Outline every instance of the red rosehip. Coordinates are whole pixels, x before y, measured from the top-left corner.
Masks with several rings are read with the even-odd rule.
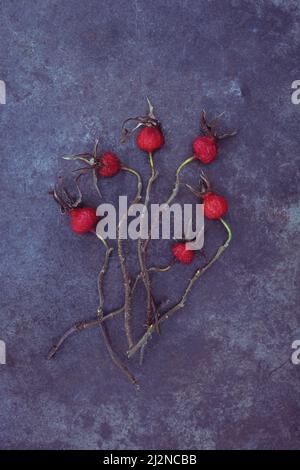
[[[211,162],[216,158],[218,151],[217,143],[215,137],[211,136],[198,136],[193,142],[193,149],[195,157],[205,164],[209,164]]]
[[[228,209],[228,204],[226,199],[222,196],[216,194],[212,192],[210,192],[203,196],[204,210],[204,214],[206,218],[211,219],[219,219],[223,217],[226,213]]]
[[[177,242],[179,243],[175,243],[172,247],[172,252],[175,258],[182,263],[187,264],[188,264],[192,263],[195,254],[193,250],[191,250],[186,247],[186,243],[182,242]]]
[[[100,218],[96,214],[96,209],[88,207],[83,208],[76,208],[69,210],[69,214],[71,218],[71,226],[73,231],[78,234],[84,234],[89,232],[95,229],[96,225]]]
[[[162,131],[157,127],[152,127],[144,126],[140,131],[137,136],[136,141],[137,146],[142,150],[148,153],[152,153],[157,150],[164,145],[164,137]]]
[[[110,152],[104,152],[98,159],[98,165],[99,163],[98,171],[99,175],[103,177],[111,177],[115,175],[120,171],[121,167],[121,163],[118,157],[114,153]]]

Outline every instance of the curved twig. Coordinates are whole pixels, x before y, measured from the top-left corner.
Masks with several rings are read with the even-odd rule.
[[[138,382],[133,375],[128,369],[121,361],[113,349],[111,343],[107,328],[103,320],[105,318],[103,313],[104,301],[104,295],[103,284],[104,278],[108,268],[109,260],[112,250],[107,244],[105,240],[101,239],[105,246],[106,247],[105,258],[103,265],[99,273],[98,278],[99,305],[97,310],[97,314],[99,318],[100,322],[100,326],[106,347],[112,361],[133,385],[137,388],[139,388]]]
[[[98,318],[91,320],[87,320],[75,323],[73,326],[66,330],[64,334],[60,337],[56,344],[54,344],[48,352],[47,359],[52,359],[62,346],[64,342],[68,339],[68,337],[77,332],[78,332],[99,326],[103,322],[114,317],[119,314],[123,312],[124,306],[120,308],[115,310],[104,316],[101,320]]]
[[[123,277],[124,289],[124,326],[128,344],[130,349],[133,345],[133,341],[131,321],[131,315],[132,293],[130,285],[130,277],[123,248],[123,241],[120,237],[120,231],[123,223],[125,219],[125,214],[119,223],[117,230],[118,250],[118,254],[120,262],[121,269]],[[141,198],[142,186],[142,180],[140,174],[135,170],[131,168],[126,166],[122,166],[122,170],[129,172],[134,175],[137,179],[137,191],[135,196],[130,205],[136,204]]]
[[[107,331],[106,324],[102,323],[101,324],[101,328],[106,347],[113,362],[127,378],[135,387],[138,390],[140,387],[138,382],[134,376],[129,370],[120,360],[112,348],[108,333]]]
[[[181,171],[184,167],[195,159],[195,158],[193,155],[182,162],[180,166],[177,168],[176,172],[175,183],[171,194],[167,200],[166,203],[168,206],[176,196],[178,192],[180,183],[180,178],[179,176]]]
[[[179,189],[180,183],[180,173],[184,167],[195,159],[193,155],[182,162],[180,166],[178,167],[176,171],[175,182],[173,189],[169,197],[165,202],[161,210],[162,214],[171,203],[173,201],[177,194]],[[144,249],[146,250],[148,244],[150,240],[150,233],[148,237],[144,242]]]
[[[103,284],[105,275],[107,271],[109,262],[110,256],[113,250],[113,248],[108,246],[107,242],[104,239],[100,238],[106,249],[105,254],[105,259],[102,267],[98,275],[97,285],[98,289],[99,299],[99,305],[97,311],[98,315],[100,311],[103,311],[104,303],[104,289]]]

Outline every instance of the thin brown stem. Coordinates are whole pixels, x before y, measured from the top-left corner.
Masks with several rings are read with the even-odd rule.
[[[133,343],[132,329],[131,322],[131,307],[132,303],[130,281],[130,277],[126,260],[123,249],[123,240],[118,237],[118,253],[122,274],[123,278],[124,290],[124,326],[128,344],[129,348]]]
[[[102,267],[100,271],[98,276],[98,280],[97,284],[99,297],[99,305],[97,311],[99,314],[99,311],[103,311],[104,303],[104,286],[103,288],[104,278],[108,268],[110,256],[113,250],[112,248],[108,246],[106,242],[102,239],[101,240],[106,248],[105,255],[105,259]]]
[[[163,212],[169,206],[176,196],[178,192],[180,184],[180,173],[185,166],[194,160],[195,156],[191,156],[183,161],[176,171],[175,183],[172,191],[169,197],[165,203],[163,208],[160,210]],[[149,308],[150,299],[151,298],[147,297],[147,324],[150,329],[153,318],[152,311],[150,315],[148,314]],[[142,254],[142,249],[146,254],[147,249],[150,239],[150,233],[148,233],[148,238],[144,241],[142,246],[139,250],[139,258]],[[158,313],[154,309],[155,315],[155,328],[158,334],[159,332],[159,322]],[[148,271],[145,275],[146,284],[150,284],[151,289],[151,282]],[[146,343],[145,343],[141,352],[140,362],[142,361],[144,349]],[[152,306],[153,304],[153,298],[152,300]]]
[[[64,342],[68,339],[68,337],[75,333],[99,326],[103,322],[109,319],[113,318],[124,311],[124,306],[120,308],[113,311],[106,315],[101,319],[97,318],[92,320],[87,320],[78,322],[64,332],[64,333],[59,339],[56,344],[53,345],[49,351],[47,358],[50,359],[57,353],[62,346]]]
[[[202,267],[198,268],[189,282],[180,300],[172,307],[159,317],[158,322],[160,324],[175,314],[176,312],[184,307],[189,293],[196,282],[200,278],[218,259],[228,246],[232,238],[232,234],[229,225],[222,219],[219,220],[224,226],[227,232],[228,236],[226,240],[218,249],[215,254],[207,264]],[[127,354],[129,358],[133,356],[137,351],[145,345],[152,334],[155,331],[156,325],[152,323],[148,328],[144,335],[141,338],[134,346],[134,347],[129,350]]]
[[[52,359],[61,348],[63,344],[69,337],[75,333],[96,327],[98,327],[101,323],[113,318],[120,314],[124,312],[124,305],[119,308],[103,316],[103,319],[95,318],[91,320],[84,320],[76,323],[66,330],[56,343],[51,348],[48,353],[47,358]],[[167,272],[173,265],[169,265],[165,267],[151,267],[147,270],[155,272]],[[140,272],[136,277],[131,289],[131,293],[132,295],[138,283],[141,278]]]
[[[134,175],[137,179],[137,191],[135,196],[132,202],[131,201],[131,205],[139,202],[140,201],[143,187],[142,184],[142,179],[140,173],[136,170],[130,167],[124,166],[123,164],[122,169],[122,170],[130,173]]]
[[[147,245],[143,239],[139,237],[138,242],[138,256],[142,279],[145,286],[147,298],[146,303],[146,317],[147,325],[151,325],[153,318],[153,311],[154,303],[152,295],[151,282],[149,274],[146,263],[146,249]],[[143,227],[143,219],[147,210],[149,204],[150,198],[150,194],[153,182],[154,182],[158,175],[158,172],[155,172],[153,162],[153,157],[151,153],[149,153],[149,161],[151,172],[147,185],[144,206],[144,211],[142,215],[141,225],[139,226]]]
[[[147,296],[146,305],[146,313],[147,325],[152,317],[152,306],[153,308],[152,300],[151,285],[150,278],[146,265],[144,246],[143,240],[139,238],[138,243],[138,258],[141,271],[141,277],[145,286]]]
[[[126,260],[124,253],[123,246],[123,241],[120,235],[121,228],[126,218],[125,214],[121,220],[118,226],[117,232],[118,248],[118,254],[120,262],[121,269],[123,277],[124,291],[124,326],[128,344],[129,349],[133,346],[132,325],[131,317],[132,293],[130,285],[130,277]],[[131,203],[131,206],[137,203],[141,199],[142,185],[142,180],[140,174],[135,170],[129,167],[123,166],[122,169],[136,176],[137,180],[137,191],[135,196]]]
[[[97,310],[97,314],[99,318],[100,322],[100,326],[106,347],[112,361],[133,385],[137,388],[139,388],[139,384],[135,378],[128,369],[121,361],[113,349],[111,343],[107,328],[103,321],[104,317],[103,311],[104,303],[104,293],[103,284],[104,278],[108,268],[109,260],[112,250],[105,242],[106,247],[105,258],[103,265],[99,273],[98,280],[99,305]]]
[[[121,361],[114,351],[111,345],[111,343],[107,329],[106,324],[102,322],[101,322],[100,326],[101,326],[102,333],[107,350],[112,360],[112,361],[126,377],[135,387],[137,389],[141,388],[140,387],[138,382],[134,376],[129,370]],[[99,319],[103,321],[103,311],[102,310],[99,314]]]

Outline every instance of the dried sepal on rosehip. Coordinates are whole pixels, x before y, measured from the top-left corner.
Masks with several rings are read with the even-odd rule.
[[[212,191],[211,185],[209,181],[203,172],[201,172],[200,179],[200,190],[198,191],[191,187],[189,184],[185,186],[198,197],[202,199],[204,206],[204,214],[207,219],[216,220],[220,219],[227,213],[228,209],[228,203],[225,197],[219,195]]]
[[[218,141],[228,137],[236,135],[236,130],[230,133],[218,134],[217,129],[219,122],[220,118],[224,115],[224,112],[219,115],[215,118],[209,123],[206,118],[206,114],[204,109],[201,114],[200,125],[201,131],[204,135],[195,138],[192,145],[195,159],[199,160],[204,164],[208,164],[212,162],[216,157],[218,153]]]
[[[65,156],[64,159],[69,160],[74,160],[83,161],[87,166],[76,169],[74,172],[79,172],[79,176],[89,171],[92,171],[92,178],[94,187],[100,196],[101,195],[98,183],[98,177],[103,177],[105,178],[112,177],[118,174],[121,170],[135,175],[138,181],[138,190],[136,198],[136,201],[140,199],[142,188],[142,180],[140,174],[134,169],[128,166],[123,165],[119,158],[115,153],[107,151],[103,152],[99,155],[97,155],[98,151],[99,141],[97,138],[94,145],[93,153],[84,153],[71,156]]]
[[[75,182],[77,189],[78,195],[75,199],[65,187],[64,187],[62,178],[60,178],[59,183],[55,186],[53,190],[48,193],[53,196],[54,200],[59,204],[62,213],[67,213],[70,217],[71,227],[74,232],[81,235],[95,230],[97,224],[100,218],[96,214],[96,209],[89,207],[80,207],[82,200],[82,194],[79,187],[78,182],[78,178],[76,178]]]
[[[165,141],[160,122],[156,118],[154,114],[153,107],[149,99],[147,98],[149,109],[148,115],[135,117],[126,119],[123,123],[122,127],[121,142],[125,142],[128,137],[132,135],[133,132],[142,127],[138,134],[136,138],[136,143],[139,149],[148,153],[153,153],[157,150],[163,146]],[[127,128],[126,124],[130,122],[134,122],[137,124],[131,129]]]

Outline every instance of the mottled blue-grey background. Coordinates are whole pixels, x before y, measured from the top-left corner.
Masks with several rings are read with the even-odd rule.
[[[118,0],[114,1],[92,0],[2,0],[0,6],[0,78],[7,83],[7,104],[0,107],[1,131],[1,307],[0,338],[7,343],[7,365],[0,366],[0,448],[103,449],[297,449],[300,441],[300,368],[289,363],[292,340],[300,339],[299,282],[300,215],[299,208],[299,133],[300,107],[291,104],[291,82],[300,78],[300,5],[298,0],[210,0]],[[218,160],[206,169],[217,190],[228,197],[234,238],[231,247],[194,289],[185,309],[164,325],[161,337],[154,336],[147,349],[143,368],[134,360],[131,366],[143,386],[138,394],[110,362],[98,328],[74,335],[51,363],[44,359],[51,344],[73,322],[94,316],[97,303],[96,276],[104,254],[95,236],[78,237],[71,233],[67,218],[61,216],[47,194],[57,175],[67,173],[73,165],[58,158],[64,154],[90,150],[95,136],[100,135],[103,149],[116,150],[123,161],[149,174],[144,155],[136,150],[133,141],[121,147],[118,142],[121,120],[146,111],[145,95],[151,98],[165,130],[166,146],[154,157],[161,176],[154,185],[153,201],[163,201],[169,193],[177,165],[191,153],[191,140],[198,134],[200,110],[205,107],[211,116],[225,110],[224,129],[239,128],[238,136],[223,143]],[[172,273],[156,275],[154,285],[156,298],[166,306],[177,300],[194,268],[176,267]],[[107,311],[122,304],[121,277],[117,258],[114,254],[106,285]],[[118,193],[134,194],[134,178],[121,174],[101,185],[105,201],[115,201]],[[169,262],[169,242],[154,242],[149,262]],[[145,296],[141,285],[137,291],[135,308],[136,334],[141,331]],[[124,350],[122,319],[113,322],[110,329],[116,351]],[[214,223],[207,231],[207,251],[222,241],[225,233]],[[197,183],[200,166],[195,163],[185,170],[183,181]],[[132,273],[137,271],[134,243],[128,243]],[[178,201],[194,201],[181,187]],[[85,200],[97,204],[93,191],[88,191]]]

